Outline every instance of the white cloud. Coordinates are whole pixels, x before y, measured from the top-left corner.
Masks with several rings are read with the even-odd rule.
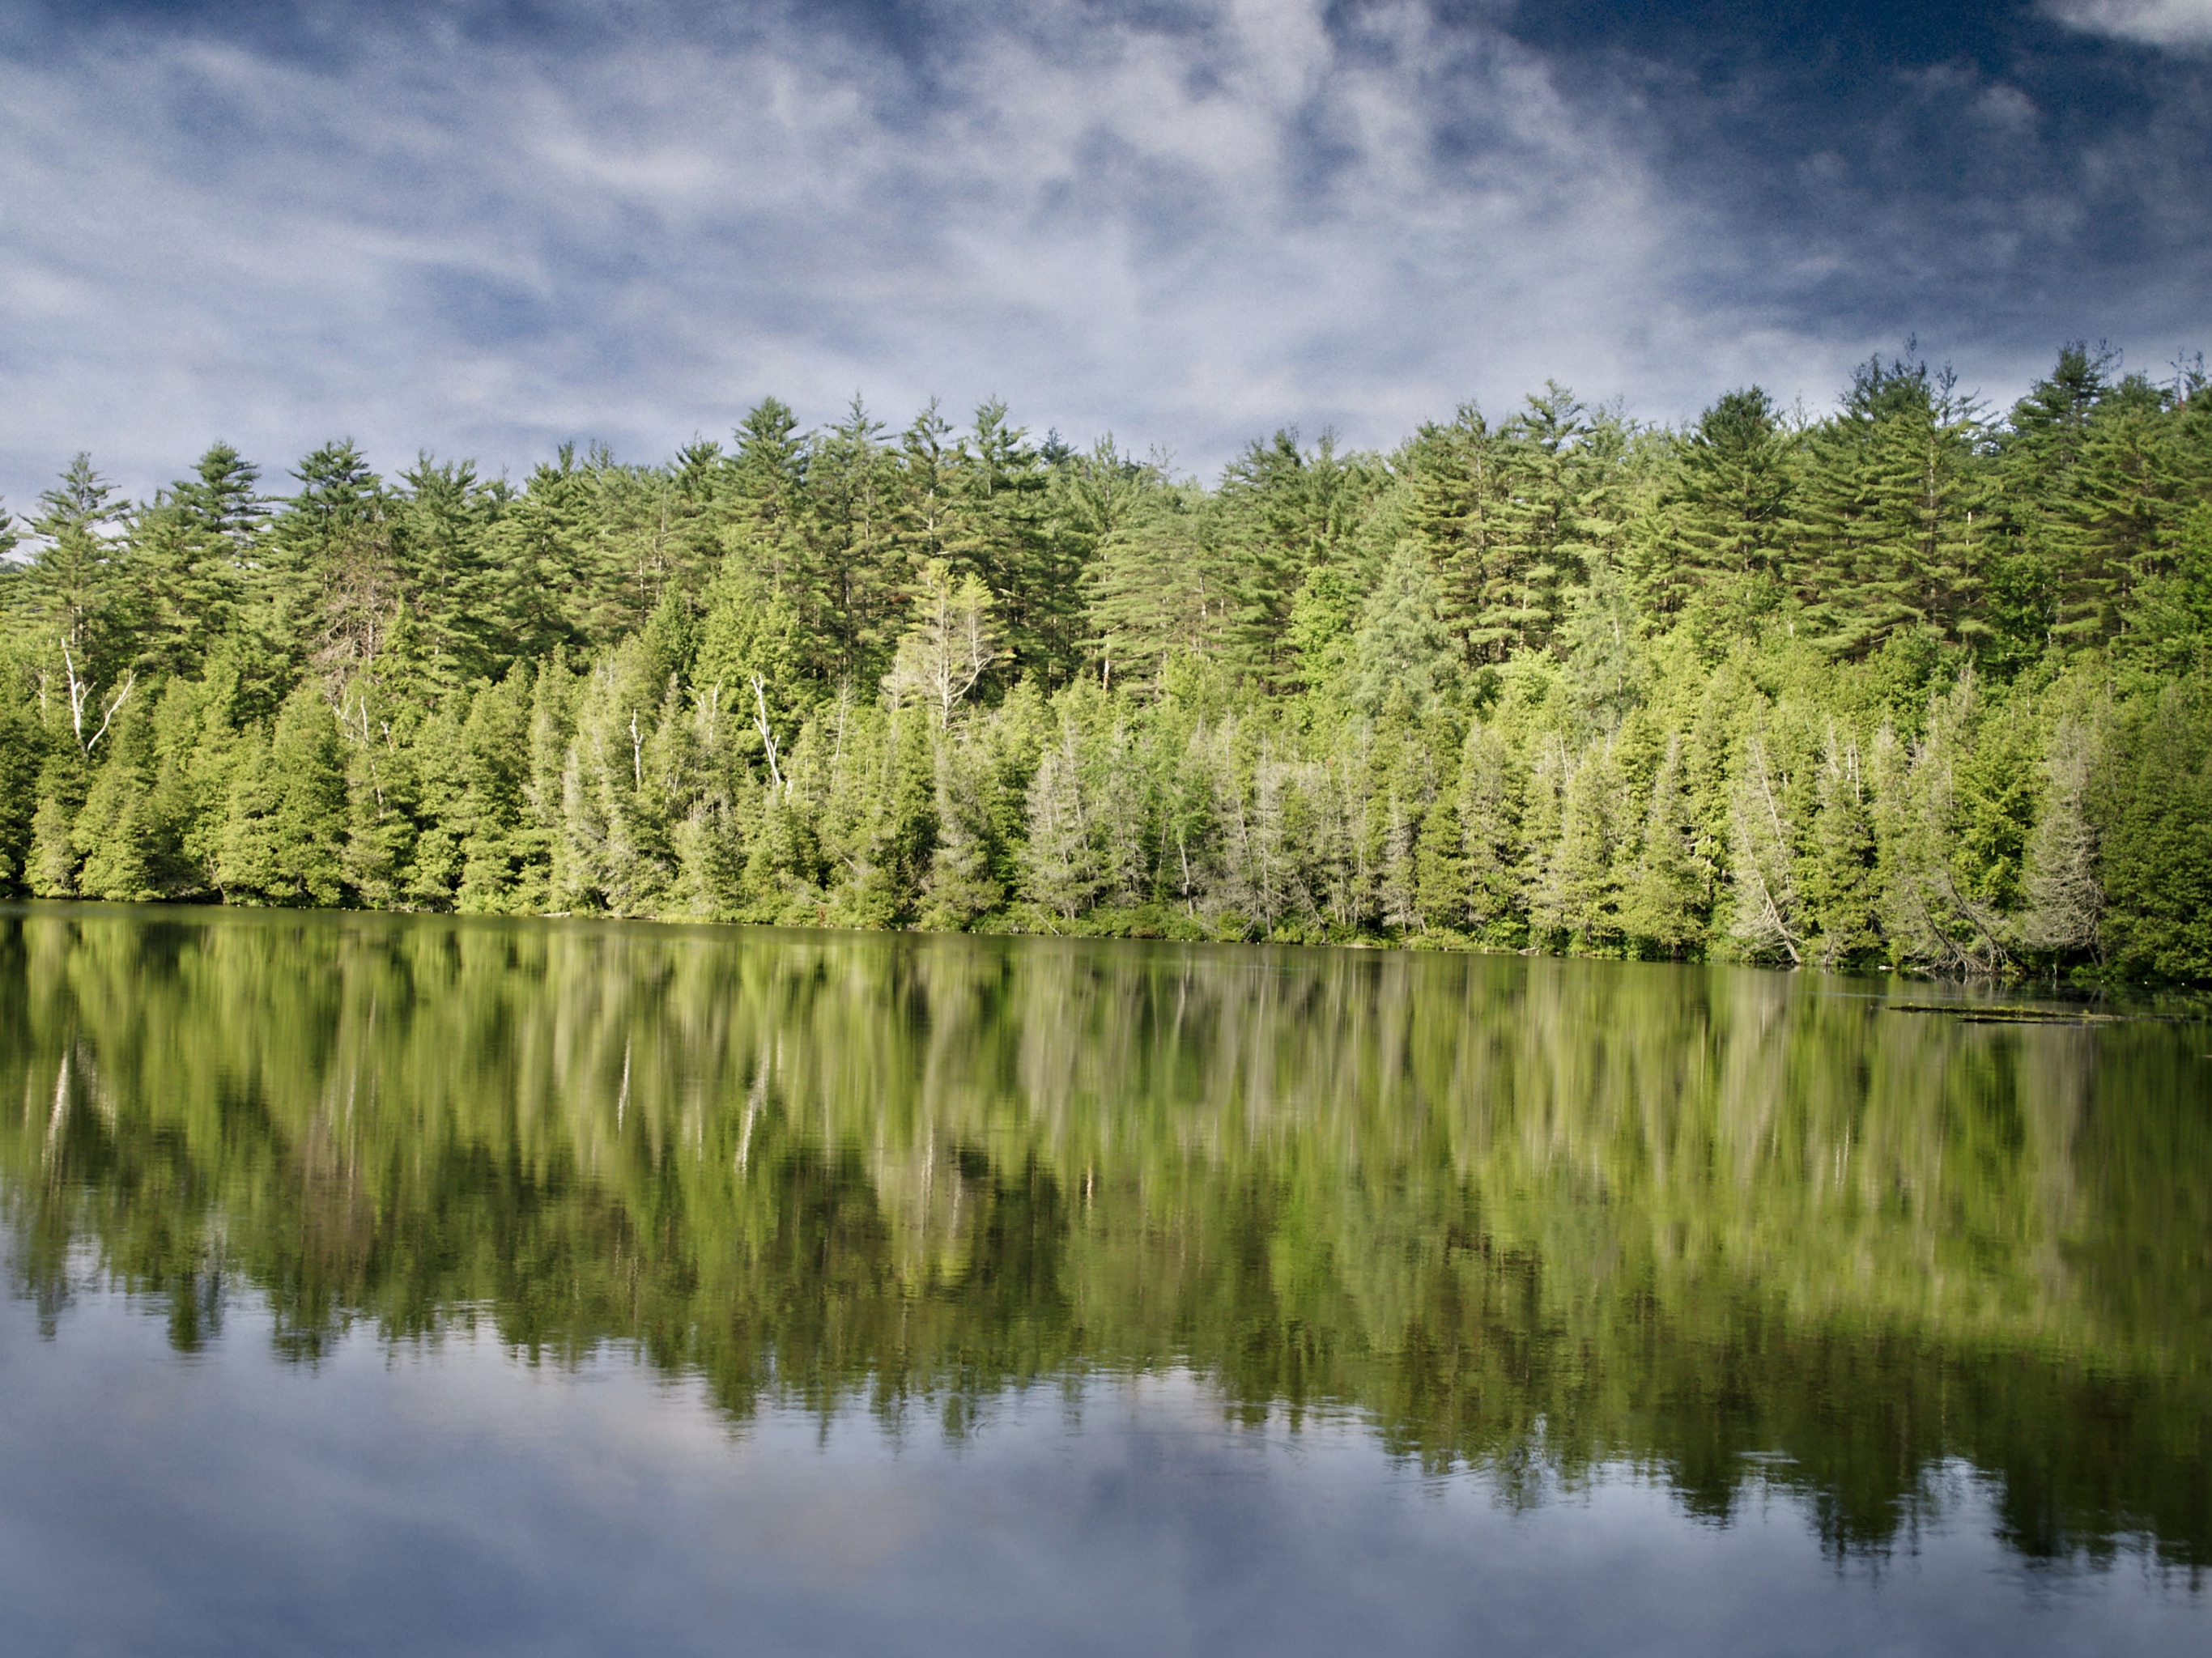
[[[2187,48],[2212,46],[2212,0],[2044,0],[2045,10],[2062,23],[2081,31],[2116,36],[2155,46]]]
[[[1498,412],[1548,375],[1658,417],[1680,416],[1746,379],[1823,400],[1876,338],[1844,337],[1760,300],[1778,265],[1751,239],[1671,190],[1613,112],[1564,99],[1545,60],[1494,30],[1439,27],[1415,0],[1376,5],[1331,29],[1320,0],[1229,0],[1191,25],[1142,27],[1073,0],[1039,0],[1011,27],[932,38],[923,66],[827,28],[794,25],[732,44],[629,30],[579,48],[388,29],[331,59],[141,31],[0,67],[0,486],[17,507],[79,446],[135,492],[174,476],[217,434],[276,470],[325,437],[350,433],[389,468],[425,446],[520,470],[565,437],[605,438],[629,458],[663,456],[696,433],[724,434],[760,395],[783,395],[811,422],[835,417],[856,386],[894,423],[938,392],[956,416],[995,392],[1031,426],[1166,446],[1203,471],[1279,422],[1384,445],[1472,394]]]

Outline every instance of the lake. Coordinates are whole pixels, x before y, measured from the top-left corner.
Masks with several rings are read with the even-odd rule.
[[[0,908],[0,1590],[9,1649],[27,1652],[1315,1653],[2204,1652],[2212,1624],[2212,1024],[2169,1007],[2118,1020],[2007,1015],[2065,1005],[1898,980],[1533,958],[268,912],[21,904]]]

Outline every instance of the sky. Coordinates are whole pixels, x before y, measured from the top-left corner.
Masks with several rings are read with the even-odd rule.
[[[0,504],[21,514],[77,450],[133,496],[150,494],[220,438],[260,462],[275,488],[307,448],[350,435],[388,472],[426,450],[520,477],[565,440],[655,461],[776,394],[812,426],[839,418],[856,393],[895,431],[935,395],[956,422],[995,395],[1034,433],[1116,440],[1209,477],[1246,442],[1282,426],[1385,449],[1468,398],[1498,416],[1549,378],[1649,422],[1679,422],[1747,382],[1820,412],[1867,356],[1917,346],[2001,409],[2075,338],[2109,342],[2154,376],[2212,343],[2212,0],[794,0],[793,3],[542,0],[370,4],[0,0]]]

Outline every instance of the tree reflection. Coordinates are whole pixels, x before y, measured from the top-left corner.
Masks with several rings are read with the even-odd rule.
[[[2212,1171],[2198,1034],[2175,1026],[1986,1027],[1885,1012],[1869,985],[1751,972],[1534,960],[332,916],[46,908],[0,914],[0,1167],[18,1283],[52,1331],[88,1277],[166,1303],[179,1350],[212,1339],[234,1292],[266,1298],[284,1355],[311,1361],[356,1324],[401,1342],[483,1321],[532,1358],[568,1363],[611,1341],[706,1383],[734,1418],[772,1402],[963,1424],[990,1394],[1042,1378],[1186,1364],[1212,1378],[1235,1413],[1360,1412],[1393,1453],[1435,1469],[1480,1467],[1523,1501],[1625,1461],[1665,1478],[1692,1511],[1723,1520],[1761,1487],[1800,1491],[1832,1547],[1887,1547],[1938,1504],[1961,1459],[1997,1482],[2007,1540],[2027,1555],[2104,1554],[2135,1538],[2192,1569],[2212,1561]]]

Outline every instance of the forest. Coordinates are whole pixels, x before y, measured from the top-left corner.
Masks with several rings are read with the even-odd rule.
[[[1500,419],[1468,404],[1381,454],[1283,431],[1250,444],[1210,486],[1161,454],[1036,437],[992,401],[960,429],[933,404],[895,433],[863,407],[814,432],[770,398],[732,434],[647,466],[567,446],[519,482],[428,454],[387,478],[349,441],[318,447],[279,483],[222,442],[149,501],[125,501],[81,454],[24,519],[0,517],[0,891],[59,897],[1506,950],[2008,978],[2212,980],[2212,392],[2199,361],[2160,381],[2073,344],[2011,410],[1996,414],[1914,352],[1865,363],[1825,416],[1735,390],[1681,428],[1648,425],[1550,384]]]

